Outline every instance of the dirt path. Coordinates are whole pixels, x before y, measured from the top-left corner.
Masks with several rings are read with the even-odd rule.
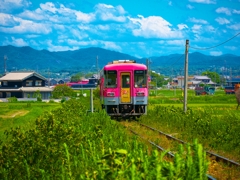
[[[23,110],[21,110],[17,112],[12,113],[14,114],[6,115],[0,115],[0,117],[5,118],[13,118],[17,116],[22,116],[26,115],[29,111]]]

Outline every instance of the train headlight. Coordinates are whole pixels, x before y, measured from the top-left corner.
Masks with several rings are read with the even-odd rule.
[[[107,96],[110,97],[116,96],[115,95],[115,93],[113,92],[107,92]]]
[[[137,96],[144,96],[146,94],[143,92],[137,92]]]

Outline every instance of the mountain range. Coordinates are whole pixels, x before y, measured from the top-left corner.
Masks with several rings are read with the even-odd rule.
[[[139,63],[146,64],[146,60],[149,60],[150,69],[165,75],[183,75],[185,60],[185,54],[173,54],[166,56],[153,57],[139,58],[126,54],[96,47],[82,49],[71,51],[67,51],[51,52],[47,50],[36,50],[28,46],[22,47],[17,47],[9,45],[7,46],[0,46],[0,57],[2,57],[2,62],[0,66],[0,75],[6,71],[31,70],[39,72],[49,71],[54,72],[68,72],[71,74],[82,72],[86,73],[91,72],[96,72],[109,62],[120,59],[128,59],[135,60]],[[200,73],[207,70],[225,74],[240,75],[240,56],[236,56],[231,54],[227,54],[219,56],[209,56],[198,52],[188,53],[188,66],[189,74],[202,74]]]

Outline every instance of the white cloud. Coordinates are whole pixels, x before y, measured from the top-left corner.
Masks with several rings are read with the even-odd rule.
[[[41,3],[40,6],[43,11],[48,11],[54,14],[57,12],[57,8],[55,6],[52,2],[48,2],[44,4]]]
[[[189,4],[187,6],[188,9],[194,9],[194,6],[193,6]]]
[[[189,0],[189,2],[201,3],[206,4],[216,4],[216,0]]]
[[[202,24],[208,24],[208,22],[206,20],[193,18],[189,18],[188,21],[195,23]]]
[[[205,26],[203,27],[205,28],[203,28],[205,32],[216,32],[215,28],[213,26],[209,25]]]
[[[171,6],[172,6],[172,1],[169,1],[168,5]]]
[[[24,7],[28,7],[31,3],[30,1],[26,0],[1,0],[0,5],[0,12],[11,12],[13,10],[19,9]]]
[[[126,21],[126,17],[124,15],[126,12],[123,8],[122,6],[118,6],[114,7],[110,5],[102,4],[97,4],[95,7],[95,12],[96,10],[95,15],[96,17],[103,21],[109,21],[124,22]]]
[[[192,27],[192,31],[195,33],[200,33],[201,28],[202,30],[202,25],[195,25]]]
[[[9,27],[16,26],[14,25],[19,25],[19,23],[13,15],[8,14],[0,13],[0,26]]]
[[[210,55],[215,56],[219,56],[223,54],[221,51],[212,51],[211,50]]]
[[[170,28],[172,25],[161,17],[155,16],[150,16],[146,18],[142,17],[138,18],[129,18],[130,20],[135,26],[132,31],[135,37],[136,36],[141,36],[147,38],[174,38],[178,38],[182,37],[182,33],[180,31],[176,30]]]
[[[117,50],[115,51],[120,51],[121,53],[122,49],[122,48],[114,42],[104,41],[102,41],[103,45],[104,45],[103,48],[108,49]]]
[[[40,8],[37,9],[33,11],[27,10],[19,14],[19,17],[30,20],[43,21],[49,21],[55,23],[59,23],[57,24],[76,22],[87,23],[91,22],[95,19],[95,15],[92,13],[87,14],[73,9],[66,8],[63,4],[57,5],[54,4],[50,2],[48,2],[44,4],[40,4]]]
[[[91,14],[86,14],[79,11],[75,11],[75,14],[77,18],[77,20],[83,22],[88,23],[94,20],[95,18],[95,16],[94,15],[90,13]]]
[[[53,24],[54,29],[60,31],[65,31],[66,29],[64,25],[58,24]]]
[[[76,29],[72,29],[70,30],[71,34],[72,35],[77,39],[84,39],[89,37],[90,36],[86,33],[80,31]]]
[[[95,40],[87,39],[89,40],[84,41],[80,40],[82,41],[79,41],[75,39],[67,39],[67,43],[71,46],[76,46],[74,47],[79,46],[85,47],[84,46],[86,47],[91,46],[98,46],[99,44],[99,42]]]
[[[214,20],[217,21],[220,25],[229,24],[231,22],[225,18],[224,18],[219,17]]]
[[[49,19],[47,14],[45,12],[38,8],[39,9],[37,9],[34,11],[27,10],[19,14],[18,16],[24,19],[33,20],[39,21],[43,20],[47,20]]]
[[[184,47],[185,43],[185,40],[168,40],[167,39],[166,44],[179,46],[179,45],[183,47]]]
[[[177,25],[179,30],[188,29],[188,26],[185,24],[179,24]]]
[[[27,20],[24,20],[20,18],[15,18],[15,21],[19,23],[17,26],[11,27],[0,27],[0,32],[8,33],[9,34],[14,33],[21,34],[30,33],[43,34],[47,34],[51,32],[52,30],[49,26],[48,24],[35,23],[35,22]]]
[[[54,45],[52,42],[52,40],[47,40],[43,42],[45,43],[43,44],[47,44],[47,49],[50,51],[62,51],[75,50],[79,48],[76,47],[70,47],[66,45],[64,46],[58,45]]]
[[[218,13],[223,13],[227,15],[231,15],[231,12],[229,8],[221,7],[219,8],[217,8],[216,11]]]
[[[235,10],[234,8],[233,13],[236,14],[240,14],[240,10]]]
[[[11,37],[11,40],[8,40],[8,39],[2,43],[4,44],[2,45],[6,44],[4,45],[10,45],[8,44],[19,47],[24,46],[28,46],[28,43],[21,38],[17,38],[17,40],[15,37]]]
[[[237,47],[233,46],[224,46],[224,48],[234,51],[238,49]]]
[[[236,23],[238,24],[232,24],[234,25],[227,26],[227,28],[235,30],[240,30],[240,23]]]
[[[109,25],[98,25],[97,27],[99,30],[106,31],[111,30]]]

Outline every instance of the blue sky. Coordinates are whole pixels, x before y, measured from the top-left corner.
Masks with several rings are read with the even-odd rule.
[[[193,48],[206,48],[218,45],[228,40],[240,32],[240,0],[129,0],[58,0],[0,0],[0,46],[13,45],[18,47],[25,46],[29,46],[37,50],[46,49],[50,51],[56,51],[75,50],[90,47],[99,47],[124,53],[138,57],[146,57],[159,56],[185,52],[185,41],[189,38],[190,46],[189,53],[197,51],[209,55],[217,56],[229,53],[236,55],[240,55],[240,35],[225,43],[219,46],[205,50],[197,50]]]

